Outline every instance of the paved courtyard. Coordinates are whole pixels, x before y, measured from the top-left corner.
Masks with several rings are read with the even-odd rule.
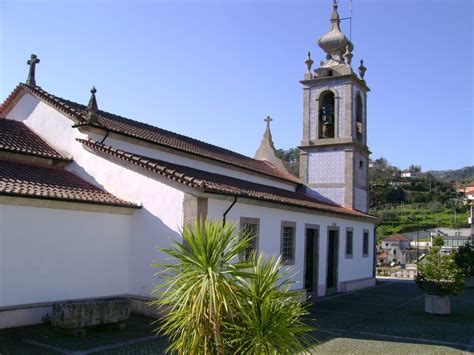
[[[311,308],[313,323],[318,329],[315,333],[320,342],[310,349],[312,353],[337,354],[450,354],[470,353],[474,351],[474,289],[466,290],[464,294],[452,298],[452,314],[448,316],[428,316],[423,313],[423,293],[411,281],[399,282],[385,280],[375,287],[346,294],[340,294],[315,301]],[[166,346],[166,339],[153,336],[151,319],[134,316],[128,321],[126,330],[119,330],[112,327],[102,327],[90,329],[86,338],[77,338],[46,325],[0,330],[0,354],[136,354],[161,354]]]

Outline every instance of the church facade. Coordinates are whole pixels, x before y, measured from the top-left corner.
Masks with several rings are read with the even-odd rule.
[[[367,85],[363,79],[365,68],[361,64],[359,76],[351,69],[352,44],[340,30],[337,8],[334,4],[329,32],[317,41],[328,57],[316,70],[311,71],[313,62],[308,54],[307,71],[302,81],[304,96],[303,138],[301,144],[300,178],[289,174],[276,154],[272,139],[269,119],[261,144],[253,158],[143,123],[100,110],[94,88],[87,106],[55,96],[38,86],[35,79],[35,67],[40,60],[34,55],[29,62],[30,70],[27,82],[18,85],[0,107],[0,328],[38,323],[45,314],[50,313],[53,302],[116,296],[130,297],[133,312],[150,314],[146,306],[153,285],[160,282],[150,264],[165,257],[156,247],[162,248],[179,237],[179,229],[197,218],[219,219],[251,230],[254,236],[252,248],[273,255],[281,255],[285,263],[296,270],[295,280],[298,286],[314,297],[375,285],[375,226],[378,220],[368,214],[367,168],[368,164],[366,105]]]

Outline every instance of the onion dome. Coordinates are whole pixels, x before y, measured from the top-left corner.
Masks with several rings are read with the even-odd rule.
[[[351,53],[353,49],[353,45],[340,29],[340,18],[337,9],[338,8],[337,3],[333,3],[333,10],[330,21],[331,23],[329,32],[328,32],[318,39],[317,43],[327,54],[327,61],[323,63],[324,67],[332,66],[345,63],[344,62],[343,54],[347,52]]]

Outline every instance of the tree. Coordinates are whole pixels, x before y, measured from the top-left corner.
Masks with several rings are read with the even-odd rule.
[[[416,278],[416,282],[427,294],[444,296],[449,295],[454,295],[462,293],[464,285],[463,284],[464,281],[461,269],[457,267],[452,254],[443,254],[441,250],[444,243],[442,237],[438,237],[433,241],[433,245],[428,256],[426,258],[425,262],[418,265],[418,274]]]
[[[291,148],[287,150],[281,149],[276,150],[277,155],[283,162],[288,171],[295,176],[299,177],[299,168],[300,156],[299,149],[297,148]]]
[[[409,166],[408,170],[413,173],[418,173],[422,171],[420,170],[422,170],[420,165],[417,165],[413,164]]]
[[[155,287],[154,292],[160,297],[152,303],[166,313],[162,320],[158,331],[170,337],[171,344],[166,351],[182,354],[224,354],[231,353],[268,354],[304,351],[311,338],[305,333],[312,329],[305,326],[300,319],[307,311],[303,303],[298,300],[296,293],[289,291],[290,282],[282,280],[282,261],[255,255],[249,260],[239,261],[239,258],[250,245],[250,237],[245,230],[237,232],[234,224],[223,225],[220,221],[211,222],[207,221],[198,221],[192,226],[186,226],[181,230],[182,241],[175,241],[169,249],[163,249],[172,259],[167,263],[154,265],[162,270],[157,274],[164,279],[164,283]]]
[[[459,247],[455,254],[454,259],[457,266],[461,269],[464,276],[467,277],[474,276],[474,247],[468,243],[463,246]]]

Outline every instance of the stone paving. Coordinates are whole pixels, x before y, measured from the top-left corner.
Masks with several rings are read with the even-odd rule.
[[[310,321],[317,329],[314,334],[319,341],[309,350],[314,353],[335,354],[451,354],[469,353],[474,351],[474,289],[467,289],[463,295],[452,298],[452,314],[448,316],[430,316],[425,314],[423,308],[423,294],[412,281],[398,281],[384,280],[375,287],[344,294],[339,294],[315,300],[311,307],[312,316]],[[153,336],[153,320],[141,317],[134,316],[128,321],[126,330],[119,330],[113,327],[97,327],[89,329],[86,338],[78,338],[47,325],[41,325],[10,329],[0,330],[0,355],[22,354],[162,354],[167,344],[167,339]]]

